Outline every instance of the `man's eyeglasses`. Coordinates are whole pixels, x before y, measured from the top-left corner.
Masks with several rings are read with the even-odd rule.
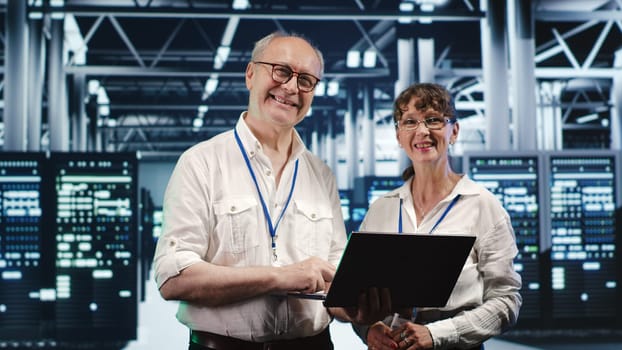
[[[307,92],[311,92],[319,82],[320,79],[310,74],[306,73],[302,73],[296,72],[284,65],[266,62],[258,61],[252,62],[258,64],[263,64],[268,65],[272,67],[272,79],[276,82],[282,84],[287,84],[295,74],[297,77],[297,86],[300,91]]]
[[[429,117],[422,120],[411,119],[409,118],[400,120],[394,124],[399,130],[406,131],[413,131],[417,129],[421,123],[425,124],[426,128],[430,130],[437,130],[442,129],[447,123],[452,123],[456,120],[443,117]]]

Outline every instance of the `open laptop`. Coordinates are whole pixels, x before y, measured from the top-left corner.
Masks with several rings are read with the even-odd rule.
[[[419,306],[434,307],[445,306],[458,278],[475,240],[475,236],[467,235],[459,235],[353,232],[350,236],[328,293],[310,293],[304,294],[292,292],[290,296],[323,300],[326,307],[343,307],[356,306],[360,292],[370,287],[389,288],[392,302],[394,308]]]

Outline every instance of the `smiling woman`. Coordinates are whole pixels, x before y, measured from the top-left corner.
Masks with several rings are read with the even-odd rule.
[[[453,100],[448,91],[439,85],[433,84],[415,84],[404,90],[395,100],[393,112],[394,124],[398,131],[397,138],[400,146],[413,161],[415,155],[427,155],[436,150],[441,156],[437,164],[441,167],[448,166],[448,145],[454,144],[458,136],[459,128],[455,114],[456,114]],[[411,177],[414,173],[416,164],[414,163],[405,170],[403,176],[405,180]],[[423,204],[419,204],[421,209],[427,206]],[[426,127],[419,127],[422,123]],[[449,123],[453,127],[446,127]],[[424,212],[428,210],[419,209]],[[421,168],[422,173],[425,168]]]
[[[394,102],[394,117],[397,141],[412,162],[403,175],[405,183],[372,203],[360,227],[360,231],[383,232],[394,232],[396,227],[402,232],[427,234],[470,235],[476,237],[475,244],[466,261],[447,304],[443,307],[422,307],[401,309],[401,316],[408,321],[393,330],[389,326],[390,318],[368,327],[355,326],[356,330],[369,347],[380,350],[413,348],[421,349],[444,348],[481,349],[481,344],[492,336],[502,333],[515,323],[522,300],[519,291],[522,278],[514,271],[513,258],[518,253],[509,216],[493,194],[464,175],[454,172],[449,161],[448,148],[457,139],[459,132],[451,96],[445,88],[436,84],[414,84],[403,91]],[[411,278],[418,279],[415,272]]]

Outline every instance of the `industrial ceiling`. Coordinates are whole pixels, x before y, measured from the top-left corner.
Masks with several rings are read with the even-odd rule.
[[[481,116],[483,107],[477,104],[483,100],[481,70],[482,66],[481,21],[486,15],[477,0],[388,0],[217,1],[211,0],[66,0],[62,1],[29,1],[28,13],[30,18],[41,18],[43,31],[49,36],[49,24],[61,14],[65,16],[65,42],[69,55],[64,65],[66,77],[81,76],[93,90],[84,100],[91,123],[96,123],[102,149],[117,151],[140,151],[153,155],[177,154],[191,145],[232,127],[248,101],[243,75],[254,42],[262,36],[277,29],[305,34],[323,51],[326,64],[323,82],[339,82],[338,91],[316,93],[312,113],[299,127],[305,138],[312,128],[322,127],[328,114],[342,119],[357,85],[372,86],[377,123],[386,122],[386,111],[393,99],[398,65],[397,42],[399,38],[434,38],[436,76],[438,81],[447,85],[465,101],[461,117]],[[617,0],[581,0],[577,1],[533,0],[535,27],[536,78],[540,81],[561,81],[568,92],[566,111],[573,105],[582,107],[580,113],[566,113],[564,124],[600,129],[608,127],[599,118],[591,123],[576,123],[577,117],[607,109],[615,54],[622,42],[622,3]],[[370,67],[348,67],[346,63],[348,51],[374,52],[376,60]],[[67,43],[72,23],[78,30],[72,34],[79,44]],[[98,85],[106,97],[97,102]],[[335,132],[340,133],[343,126],[336,122]],[[0,18],[5,23],[7,11],[2,11]],[[48,94],[44,90],[43,109]],[[11,88],[2,83],[0,90]],[[6,8],[6,1],[0,1],[0,6]]]

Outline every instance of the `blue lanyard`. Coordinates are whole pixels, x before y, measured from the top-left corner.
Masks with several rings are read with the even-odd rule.
[[[403,232],[402,217],[402,210],[403,200],[400,196],[399,201],[400,201],[399,212],[398,230],[398,234],[399,232],[400,234]]]
[[[452,200],[441,216],[437,221],[430,231],[429,234],[433,234],[432,233],[436,228],[440,222],[444,219],[447,214],[455,204],[457,202],[461,195],[459,194],[457,194]]]
[[[429,233],[430,235],[434,231],[439,224],[445,217],[461,196],[460,194],[457,194],[452,200],[443,213],[432,228]],[[401,197],[400,199],[399,207],[398,226],[398,232],[402,234],[402,209],[403,201]]]
[[[234,129],[234,134],[238,145],[254,183],[259,197],[268,226],[269,232],[271,236],[271,245],[273,253],[273,257],[274,261],[277,261],[278,257],[276,253],[276,239],[277,237],[276,232],[280,222],[290,202],[294,191],[298,169],[298,159],[296,160],[295,165],[291,187],[290,191],[285,204],[274,226],[272,222],[269,211],[261,192],[255,175],[244,147],[238,134],[236,129]]]

